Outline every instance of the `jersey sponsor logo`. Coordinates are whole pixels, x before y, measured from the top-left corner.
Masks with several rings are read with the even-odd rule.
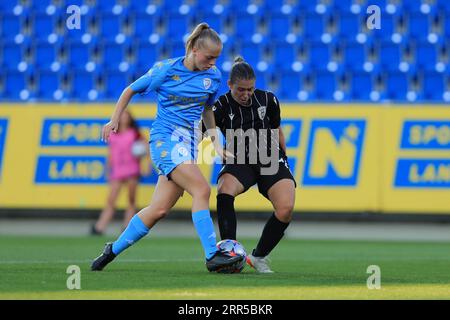
[[[211,79],[209,78],[205,78],[204,77],[203,82],[204,87],[206,90],[209,89],[212,83]]]
[[[4,146],[5,144],[7,131],[8,121],[7,119],[0,119],[0,178],[1,180],[2,166],[3,160]]]
[[[361,155],[365,133],[366,120],[313,120],[311,126],[306,163],[303,178],[303,185],[308,186],[357,186]]]
[[[257,109],[259,117],[262,120],[264,120],[264,118],[266,114],[266,106],[262,106]]]

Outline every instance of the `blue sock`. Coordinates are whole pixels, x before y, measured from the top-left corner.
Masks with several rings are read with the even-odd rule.
[[[192,218],[195,228],[200,239],[204,250],[206,258],[209,259],[214,255],[217,250],[216,245],[216,235],[214,230],[214,226],[211,218],[209,210],[202,210],[193,213]]]
[[[130,221],[127,227],[113,244],[112,249],[113,253],[117,255],[132,245],[143,237],[148,233],[150,229],[144,224],[137,214],[130,220]]]

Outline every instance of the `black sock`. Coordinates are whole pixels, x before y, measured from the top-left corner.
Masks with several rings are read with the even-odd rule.
[[[257,257],[264,257],[268,255],[279,242],[283,236],[285,231],[289,224],[282,222],[276,218],[274,213],[267,222],[264,228],[260,239],[257,245],[256,249],[254,249],[252,254]]]
[[[234,207],[234,197],[228,194],[217,194],[217,207],[218,221],[221,239],[231,239],[236,240],[236,227],[237,229],[236,215]]]

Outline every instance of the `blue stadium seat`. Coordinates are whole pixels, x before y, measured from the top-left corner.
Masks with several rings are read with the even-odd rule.
[[[113,9],[113,7],[120,1],[110,0],[97,0],[96,2],[97,10],[100,12],[108,14],[112,13]]]
[[[60,85],[59,73],[44,71],[40,71],[38,74],[38,84],[37,95],[39,99],[50,100],[54,100],[54,95],[55,91],[59,89]]]
[[[390,42],[381,42],[379,49],[379,61],[381,68],[390,71],[395,71],[399,70],[399,65],[401,61],[401,47],[397,44]]]
[[[372,90],[372,77],[371,73],[366,73],[354,72],[351,77],[351,98],[357,100],[362,101],[366,100],[366,101],[370,99],[370,93]]]
[[[299,1],[297,2],[298,8],[297,8],[299,12],[302,12],[306,14],[307,15],[316,14],[316,9],[317,1],[315,0],[306,0],[304,1]]]
[[[447,38],[450,37],[450,12],[449,15],[445,16],[444,27],[444,33]]]
[[[360,32],[360,29],[363,23],[361,19],[359,14],[354,14],[348,13],[346,14],[340,14],[338,19],[339,23],[339,30],[338,35],[340,36],[340,40],[343,39],[355,39],[356,35]]]
[[[144,14],[136,14],[134,18],[134,31],[133,33],[135,38],[148,40],[149,36],[153,33],[157,33],[157,27],[160,23],[161,16],[157,15],[155,16],[151,16]]]
[[[57,28],[57,17],[44,14],[35,14],[33,18],[33,29],[34,37],[39,40],[47,40],[49,35],[55,33],[55,32]]]
[[[219,34],[223,32],[223,24],[224,26],[223,20],[223,16],[212,13],[205,12],[200,15],[202,20],[203,21],[207,22],[209,26],[219,33]]]
[[[72,79],[71,83],[71,87],[70,98],[77,100],[87,101],[91,99],[89,99],[89,92],[95,88],[95,74],[81,71],[73,72],[71,74]]]
[[[300,91],[302,84],[302,78],[299,73],[291,72],[284,72],[279,75],[277,95],[279,99],[294,100],[298,100],[298,92]]]
[[[154,5],[155,1],[145,0],[131,0],[127,3],[129,4],[129,9],[132,9],[130,10],[136,12],[138,11],[145,12],[146,9],[150,2]]]
[[[185,54],[185,44],[183,41],[179,41],[173,40],[175,41],[170,41],[166,43],[166,46],[169,52],[169,56],[171,57],[175,57],[184,56]]]
[[[55,46],[55,44],[50,44],[45,41],[41,41],[35,43],[34,50],[34,63],[39,66],[43,70],[49,70],[53,62],[58,61],[57,57],[59,46]]]
[[[271,42],[268,47],[271,49],[273,56],[272,62],[276,69],[283,70],[291,70],[292,62],[296,61],[297,53],[297,46],[279,41],[281,42]]]
[[[9,99],[18,100],[20,99],[20,92],[26,88],[26,79],[27,75],[25,73],[21,73],[16,71],[11,71],[6,73],[6,78],[7,80],[5,85],[4,94],[5,98]]]
[[[347,69],[357,71],[362,71],[364,64],[366,60],[366,47],[363,45],[356,42],[348,42],[343,45],[343,58],[344,68]]]
[[[387,41],[391,41],[391,37],[393,33],[397,31],[397,25],[398,17],[397,15],[385,14],[381,14],[381,29],[377,29],[369,30],[369,34],[375,37],[375,39],[379,39]]]
[[[234,36],[239,39],[242,39],[246,41],[250,41],[253,35],[257,32],[258,24],[258,17],[251,15],[242,13],[235,16],[234,21]]]
[[[105,65],[107,71],[113,70],[117,71],[119,69],[119,65],[123,62],[127,62],[126,53],[129,48],[129,43],[118,44],[112,41],[106,41],[102,43],[103,64]]]
[[[336,89],[336,77],[334,73],[326,72],[317,72],[314,77],[315,81],[315,93],[318,100],[334,100],[333,95]]]
[[[256,70],[255,71],[256,80],[255,87],[262,90],[267,90],[267,79],[268,73],[264,72],[260,72]]]
[[[351,8],[351,5],[356,1],[352,0],[341,0],[337,1],[334,1],[333,3],[333,7],[335,12],[349,13]]]
[[[261,46],[248,42],[242,42],[240,46],[240,54],[248,63],[254,67],[256,66],[259,61],[261,61],[261,56],[262,58],[261,51]]]
[[[21,47],[15,43],[11,41],[6,41],[0,44],[0,48],[1,46],[3,52],[2,57],[1,66],[7,70],[13,70],[17,71],[17,66],[18,68],[19,63],[25,60],[24,52],[27,51],[28,46],[21,45]]]
[[[450,2],[446,0],[437,0],[437,5],[440,11],[441,10],[442,10],[448,14],[450,14]]]
[[[315,14],[311,14],[303,16],[303,33],[305,38],[309,39],[316,40],[320,39],[325,29],[325,21],[323,16],[313,13]]]
[[[279,14],[273,14],[270,18],[269,36],[271,37],[271,40],[283,40],[283,42],[286,38],[286,35],[292,32],[292,20],[290,16]]]
[[[136,57],[135,64],[146,72],[147,71],[153,66],[153,64],[159,60],[159,53],[160,49],[159,46],[154,45],[146,42],[140,42],[137,46],[136,50],[135,51],[136,53]]]
[[[184,0],[171,0],[169,1],[162,1],[164,2],[163,6],[163,10],[166,12],[169,12],[170,14],[179,13],[179,9],[182,4],[183,4]]]
[[[388,99],[400,101],[404,101],[406,98],[406,94],[408,90],[408,78],[407,74],[394,72],[392,72],[386,75],[386,95]]]
[[[100,36],[104,39],[110,40],[114,40],[116,38],[117,34],[122,33],[122,29],[123,21],[122,16],[118,15],[102,13],[99,19],[100,31]]]
[[[17,34],[21,34],[22,32],[22,21],[23,19],[14,15],[10,14],[3,14],[5,15],[0,15],[0,19],[1,23],[0,28],[0,34],[2,39],[5,40],[13,40]]]
[[[191,31],[190,29],[191,16],[178,14],[169,15],[165,20],[166,27],[166,31],[165,36],[171,39],[179,40],[183,40],[183,36]]]
[[[123,90],[129,85],[126,74],[118,72],[110,72],[105,75],[104,79],[105,87],[105,95],[107,98],[114,99],[118,99]]]
[[[12,14],[14,9],[16,6],[21,4],[21,1],[19,0],[13,0],[9,1],[0,1],[0,11],[1,13]]]
[[[424,98],[427,100],[436,101],[442,100],[444,98],[442,97],[444,90],[444,77],[442,74],[434,72],[425,72],[423,75],[423,79],[422,83],[423,91]]]
[[[311,42],[309,45],[308,55],[311,68],[315,69],[316,70],[326,70],[328,62],[330,61],[330,49],[328,44],[324,44],[320,42]]]
[[[69,55],[69,59],[71,67],[77,70],[85,70],[86,64],[92,60],[91,57],[91,52],[93,51],[93,47],[91,45],[87,45],[80,43],[75,42],[71,42],[68,46]]]
[[[416,67],[420,69],[427,70],[434,70],[437,61],[437,57],[436,46],[432,44],[430,44],[426,42],[420,42],[416,44],[416,53],[415,59]]]
[[[410,14],[409,17],[409,36],[414,38],[417,39],[426,39],[429,33],[429,16],[425,14],[419,13],[417,14]]]

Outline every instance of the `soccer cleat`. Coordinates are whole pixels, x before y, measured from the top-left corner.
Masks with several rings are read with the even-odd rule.
[[[209,272],[222,272],[227,270],[228,269],[235,269],[235,265],[239,264],[245,258],[242,256],[229,256],[220,251],[217,251],[214,255],[214,256],[209,259],[206,260],[206,266]]]
[[[103,270],[104,267],[113,260],[116,256],[112,251],[112,247],[113,243],[109,242],[111,243],[106,243],[105,247],[101,255],[94,259],[91,266],[91,270],[94,271],[99,271]]]
[[[270,268],[268,264],[269,262],[269,258],[267,257],[256,257],[251,254],[247,258],[247,264],[248,264],[258,272],[261,273],[274,273]]]

